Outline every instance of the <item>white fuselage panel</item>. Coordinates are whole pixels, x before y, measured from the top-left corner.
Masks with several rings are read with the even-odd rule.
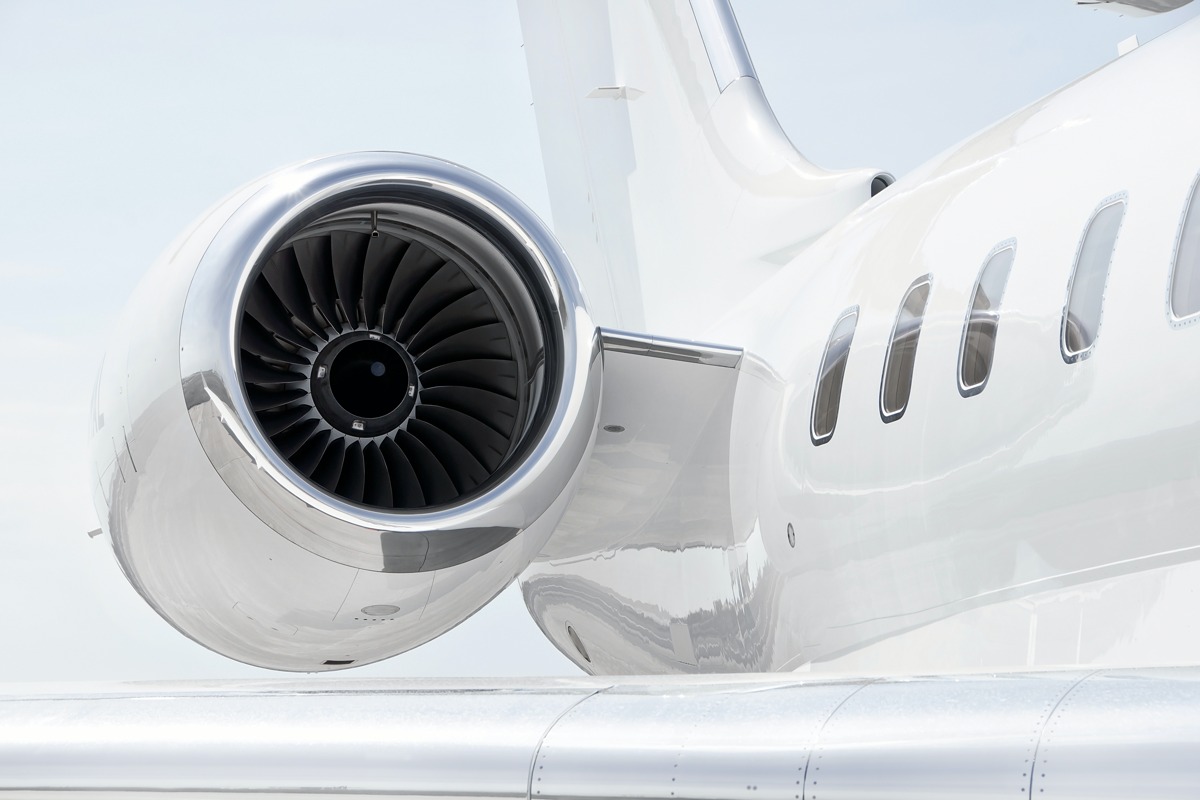
[[[588,479],[574,509],[596,499],[587,487],[641,487],[660,478],[673,486],[659,506],[616,534],[616,517],[593,519],[585,545],[537,561],[522,578],[530,608],[553,641],[592,672],[847,668],[861,672],[943,670],[1073,664],[1132,665],[1196,662],[1200,641],[1189,634],[1200,551],[1200,326],[1176,323],[1168,309],[1169,282],[1181,218],[1200,167],[1200,22],[1192,22],[1005,120],[884,191],[814,243],[707,333],[707,338],[746,347],[731,403],[714,400],[710,423],[728,430],[727,492],[712,496],[713,470],[686,469],[654,477],[648,464],[683,460],[711,431],[665,434],[645,426],[618,443],[626,452]],[[1127,203],[1108,274],[1096,344],[1086,357],[1069,361],[1062,353],[1063,312],[1076,255],[1090,219],[1104,201],[1118,195]],[[979,270],[998,245],[1012,241],[1016,255],[1000,307],[994,360],[984,390],[964,397],[958,382],[960,345]],[[889,423],[880,416],[881,381],[890,337],[907,287],[926,274],[931,284],[905,413]],[[811,427],[814,389],[827,340],[839,314],[856,305],[859,317],[844,376],[836,429],[828,442],[814,446]],[[606,364],[604,408],[639,383]],[[593,661],[583,663],[565,629],[568,623]],[[724,536],[695,535],[716,521],[729,526]],[[706,499],[704,518],[691,514],[697,496]]]

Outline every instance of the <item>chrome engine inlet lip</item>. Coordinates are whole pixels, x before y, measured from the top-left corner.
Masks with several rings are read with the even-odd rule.
[[[497,184],[463,167],[436,159],[404,153],[369,152],[333,156],[286,168],[263,179],[245,201],[215,210],[226,218],[198,264],[185,303],[180,335],[180,368],[185,400],[199,442],[227,485],[258,518],[296,544],[339,563],[377,571],[410,572],[462,563],[502,545],[544,513],[564,490],[591,445],[600,384],[594,324],[586,310],[576,275],[550,231],[526,206]],[[492,246],[501,250],[543,307],[547,363],[559,371],[546,382],[549,396],[545,415],[528,435],[537,439],[494,486],[453,506],[426,511],[388,512],[362,507],[316,491],[275,451],[255,422],[239,380],[237,336],[241,300],[262,259],[298,229],[343,208],[371,204],[403,204],[411,215],[441,216],[443,224],[483,232]]]

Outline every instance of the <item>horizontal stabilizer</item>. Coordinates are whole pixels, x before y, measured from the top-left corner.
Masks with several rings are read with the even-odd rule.
[[[1076,4],[1080,6],[1099,8],[1137,16],[1162,13],[1175,10],[1189,4],[1192,0],[1075,0]]]

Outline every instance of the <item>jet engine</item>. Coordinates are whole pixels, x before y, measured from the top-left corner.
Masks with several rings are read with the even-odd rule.
[[[412,648],[458,624],[505,588],[541,548],[559,520],[594,439],[601,381],[596,332],[565,254],[535,215],[501,187],[460,166],[410,154],[375,152],[318,159],[274,173],[232,194],[167,251],[132,299],[97,379],[92,432],[97,507],[121,567],[137,591],[179,631],[219,653],[257,666],[296,671],[328,670],[375,661]]]

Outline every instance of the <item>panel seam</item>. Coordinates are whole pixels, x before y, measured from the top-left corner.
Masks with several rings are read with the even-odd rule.
[[[1033,796],[1032,790],[1035,780],[1038,754],[1041,748],[1043,738],[1046,730],[1062,703],[1084,683],[1104,670],[1095,670],[1084,675],[1078,679],[1062,694],[1046,716],[1039,731],[1038,736],[1030,762],[1029,771],[1028,798]]]
[[[537,762],[546,739],[554,728],[558,725],[561,720],[588,700],[613,688],[609,685],[593,691],[582,697],[557,714],[541,734],[532,752],[528,770],[526,800],[533,800],[533,785]]]
[[[864,689],[879,682],[882,679],[876,678],[860,684],[851,692],[841,699],[837,704],[825,717],[818,728],[815,736],[809,746],[803,770],[800,796],[801,800],[806,800],[808,795],[808,774],[814,752],[818,749],[822,735],[829,722],[848,701]]]

